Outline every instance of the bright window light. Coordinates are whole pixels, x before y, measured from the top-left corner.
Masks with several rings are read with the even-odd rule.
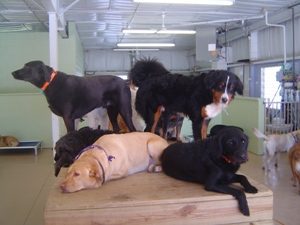
[[[120,47],[136,47],[134,48],[139,47],[173,47],[176,45],[173,43],[118,43],[117,46]]]
[[[155,3],[172,4],[194,4],[211,5],[230,5],[234,4],[235,0],[133,0],[134,2],[139,3]]]

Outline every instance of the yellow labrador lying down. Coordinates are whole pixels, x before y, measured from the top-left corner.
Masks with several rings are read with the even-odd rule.
[[[102,136],[92,145],[83,150],[77,159],[69,168],[66,176],[60,187],[63,192],[75,192],[83,189],[98,188],[106,182],[110,180],[121,178],[139,172],[147,170],[150,172],[158,172],[160,167],[160,157],[163,151],[168,145],[167,141],[159,136],[152,133],[144,132],[131,132],[133,133],[117,134],[111,134]]]

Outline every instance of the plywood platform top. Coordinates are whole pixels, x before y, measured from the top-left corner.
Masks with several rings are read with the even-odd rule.
[[[101,187],[97,189],[84,190],[74,193],[62,193],[59,188],[59,184],[65,175],[66,170],[63,169],[52,188],[50,192],[46,206],[45,211],[67,210],[112,208],[116,207],[120,208],[136,206],[150,206],[176,203],[187,203],[203,201],[203,202],[216,201],[232,200],[233,196],[205,191],[202,185],[180,181],[167,176],[162,173],[140,173],[121,179],[107,182]],[[265,186],[249,178],[251,183],[258,188],[259,192],[256,194],[246,194],[248,201],[252,198],[268,197],[268,196],[272,198],[273,194],[272,191]]]

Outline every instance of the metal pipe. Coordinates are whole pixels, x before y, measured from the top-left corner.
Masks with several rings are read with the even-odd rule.
[[[63,9],[61,13],[63,14],[76,4],[81,0],[76,0],[74,1],[66,7]]]
[[[293,76],[295,76],[295,18],[294,7],[292,7],[292,50],[293,48],[292,52],[293,50],[292,55],[293,59],[292,61],[293,65],[292,70]]]
[[[259,19],[264,17],[264,15],[260,15],[258,16],[242,17],[238,18],[228,19],[214,20],[210,21],[206,21],[190,23],[185,23],[176,25],[172,25],[168,26],[169,28],[182,27],[190,26],[201,25],[211,24],[218,23],[232,22],[237,21],[246,20]]]
[[[265,22],[267,26],[278,27],[283,29],[283,43],[284,59],[284,70],[286,66],[286,29],[285,25],[276,24],[272,24],[268,22],[268,13],[269,12],[265,11]]]

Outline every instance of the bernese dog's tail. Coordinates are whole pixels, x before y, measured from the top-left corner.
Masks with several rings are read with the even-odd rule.
[[[161,64],[163,63],[158,62],[157,59],[152,58],[143,58],[139,60],[138,60],[130,71],[128,75],[129,80],[136,86],[139,87],[142,83],[150,78],[162,76],[171,73]]]

